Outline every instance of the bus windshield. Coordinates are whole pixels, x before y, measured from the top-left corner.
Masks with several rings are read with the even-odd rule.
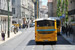
[[[44,20],[42,21],[37,21],[37,27],[43,27],[54,26],[54,21],[48,20]]]

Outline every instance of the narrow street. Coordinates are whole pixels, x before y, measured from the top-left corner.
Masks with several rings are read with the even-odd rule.
[[[75,0],[0,0],[0,50],[75,50]],[[60,33],[60,35],[56,34],[59,33]]]
[[[41,43],[37,45],[36,46],[35,39],[35,33],[34,29],[35,31],[34,27],[30,27],[32,28],[24,29],[19,30],[22,31],[22,34],[19,35],[10,40],[5,43],[1,45],[0,46],[0,50],[74,50],[75,46],[70,44],[69,42],[64,39],[61,35],[58,35],[58,40],[56,45],[47,44],[45,43],[46,44],[41,44]]]

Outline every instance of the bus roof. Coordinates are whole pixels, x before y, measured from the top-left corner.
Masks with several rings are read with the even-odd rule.
[[[60,18],[58,17],[48,17],[56,20],[60,20]]]
[[[57,19],[51,18],[40,18],[35,20],[36,21],[47,20],[53,20],[53,21]]]

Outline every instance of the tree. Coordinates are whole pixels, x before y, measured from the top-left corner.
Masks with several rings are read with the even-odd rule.
[[[66,23],[68,20],[68,0],[57,0],[57,16],[59,17],[63,15],[64,13],[66,16]]]
[[[61,15],[61,0],[57,0],[57,16],[60,17]]]
[[[68,0],[65,0],[65,7],[66,13],[65,11],[66,17],[66,23],[68,20]]]
[[[65,8],[65,1],[63,0],[62,5],[62,15],[65,14],[65,10],[64,12]]]

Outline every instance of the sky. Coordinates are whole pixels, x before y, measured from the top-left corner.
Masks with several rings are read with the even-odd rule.
[[[42,0],[42,5],[47,5],[47,1],[49,0]]]

